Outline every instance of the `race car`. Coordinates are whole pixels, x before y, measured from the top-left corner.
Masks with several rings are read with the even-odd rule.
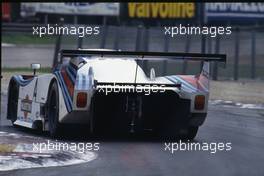
[[[220,54],[202,54],[198,53],[150,52],[117,51],[103,50],[92,50],[78,49],[76,50],[61,50],[57,65],[51,73],[39,75],[36,74],[36,69],[40,68],[40,64],[31,64],[34,71],[34,75],[15,75],[10,79],[8,91],[8,104],[7,117],[15,125],[48,131],[52,137],[57,137],[61,135],[62,127],[68,124],[78,125],[84,125],[87,129],[87,133],[94,134],[108,133],[115,130],[119,133],[138,133],[150,130],[159,135],[166,138],[175,138],[194,139],[200,126],[204,123],[207,114],[209,91],[209,61],[213,61],[226,62],[226,55]],[[202,61],[203,65],[200,73],[196,75],[178,75],[156,76],[154,68],[150,69],[149,77],[142,67],[143,60],[175,60],[181,59],[198,61]]]

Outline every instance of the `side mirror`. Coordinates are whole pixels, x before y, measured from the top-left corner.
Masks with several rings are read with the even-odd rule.
[[[155,72],[154,68],[151,68],[150,71],[150,78],[151,80],[155,80]]]
[[[37,74],[36,73],[36,69],[37,70],[41,68],[41,65],[37,63],[33,63],[32,65],[31,63],[31,69],[33,69],[33,75]]]

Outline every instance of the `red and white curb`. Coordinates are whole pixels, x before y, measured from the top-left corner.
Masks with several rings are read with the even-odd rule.
[[[45,167],[64,166],[85,163],[94,160],[98,155],[93,151],[85,151],[81,153],[77,151],[62,151],[48,150],[37,152],[33,150],[33,142],[45,142],[45,140],[38,137],[27,136],[19,134],[13,133],[2,132],[0,131],[0,171],[6,171],[20,169],[34,168]],[[3,146],[8,146],[13,149],[10,152],[7,148],[4,152]],[[2,145],[2,152],[1,150]]]
[[[221,105],[225,107],[236,107],[244,109],[264,109],[264,104],[257,104],[243,103],[231,101],[221,100],[209,100],[209,103],[213,105]]]

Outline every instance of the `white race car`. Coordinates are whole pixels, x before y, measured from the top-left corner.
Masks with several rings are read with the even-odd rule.
[[[154,131],[162,136],[172,138],[178,137],[188,139],[192,139],[196,136],[199,126],[201,126],[205,120],[207,112],[209,91],[209,61],[217,61],[226,62],[226,56],[221,54],[174,53],[148,52],[115,51],[95,50],[88,50],[81,49],[77,50],[63,50],[60,52],[59,63],[54,69],[52,73],[40,75],[35,75],[35,70],[33,75],[16,75],[11,78],[8,90],[8,104],[7,119],[11,120],[13,124],[35,129],[40,128],[45,131],[49,131],[51,136],[60,136],[61,128],[64,124],[85,124],[90,133],[96,133],[113,131],[117,131],[121,133],[137,133],[147,129]],[[159,59],[166,60],[185,59],[190,60],[203,61],[203,66],[200,74],[196,75],[174,75],[155,77],[155,69],[151,69],[148,77],[141,67],[143,60],[152,60]],[[37,64],[33,64],[33,69],[37,69],[41,65]]]

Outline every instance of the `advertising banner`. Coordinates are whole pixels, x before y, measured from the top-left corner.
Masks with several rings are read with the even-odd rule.
[[[21,3],[21,16],[25,17],[29,16],[33,16],[37,13],[57,14],[82,15],[86,15],[107,16],[118,16],[119,14],[119,3],[83,3],[85,2],[75,3],[71,2],[69,3]]]
[[[261,20],[262,22],[264,19],[264,3],[206,3],[206,16],[208,21],[218,20],[235,22],[252,21],[252,22]]]
[[[139,20],[145,22],[153,21],[156,22],[163,22],[165,21],[175,23],[177,19],[177,21],[183,21],[188,22],[193,21],[197,19],[197,14],[198,10],[197,5],[198,4],[190,2],[192,3],[127,3],[122,6],[121,10],[122,18],[127,21]]]
[[[11,18],[11,7],[10,3],[2,3],[2,20],[4,20],[9,21]]]

